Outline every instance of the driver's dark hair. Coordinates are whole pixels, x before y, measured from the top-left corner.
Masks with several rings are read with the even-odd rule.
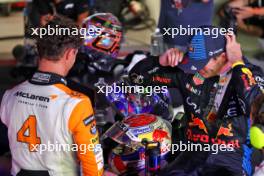
[[[60,16],[55,16],[52,20],[47,23],[43,28],[47,30],[49,29],[47,28],[58,29],[69,29],[67,30],[71,33],[66,32],[61,35],[56,34],[52,35],[43,35],[41,39],[39,35],[37,38],[37,47],[40,59],[44,58],[49,60],[58,61],[64,53],[66,49],[72,48],[77,49],[81,46],[82,42],[81,34],[80,34],[78,25],[75,22],[68,18]],[[75,31],[75,33],[71,32]]]
[[[253,102],[251,106],[251,112],[253,120],[254,123],[257,124],[263,124],[264,126],[264,113],[263,109],[264,103],[264,94],[262,94],[258,96]]]

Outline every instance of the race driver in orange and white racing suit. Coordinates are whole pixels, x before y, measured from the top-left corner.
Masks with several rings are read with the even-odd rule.
[[[1,121],[8,127],[8,136],[12,157],[12,169],[11,174],[14,176],[73,176],[81,174],[85,176],[93,176],[102,175],[104,166],[102,152],[96,127],[96,123],[90,100],[87,96],[72,90],[67,87],[67,82],[64,78],[75,62],[75,58],[79,48],[82,43],[80,36],[67,34],[63,35],[46,35],[38,39],[37,44],[40,57],[38,70],[31,79],[24,82],[5,92],[2,100],[0,112]],[[72,20],[57,16],[47,24],[52,28],[79,28]]]

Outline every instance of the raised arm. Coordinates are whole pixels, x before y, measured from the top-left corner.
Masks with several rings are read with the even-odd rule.
[[[235,88],[237,94],[240,99],[249,104],[251,104],[251,103],[256,96],[263,93],[260,87],[257,83],[252,72],[245,64],[242,58],[242,53],[240,45],[236,41],[236,39],[234,35],[231,35],[227,36],[227,47],[226,49],[229,62],[231,62],[233,71],[232,78]]]
[[[182,60],[183,56],[183,53],[177,49],[169,49],[169,50],[165,52],[162,56],[158,57],[150,57],[143,60],[137,63],[131,70],[129,74],[129,76],[131,80],[134,84],[147,86],[145,85],[151,85],[155,86],[158,85],[170,87],[178,87],[180,83],[179,78],[185,74],[181,71],[181,70],[176,67]]]

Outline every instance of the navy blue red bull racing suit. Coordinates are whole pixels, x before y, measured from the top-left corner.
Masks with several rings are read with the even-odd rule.
[[[164,67],[160,66],[158,57],[149,57],[136,64],[130,72],[129,76],[132,82],[138,85],[159,85],[171,87],[177,87],[180,91],[183,97],[184,103],[185,116],[187,120],[186,136],[186,140],[193,143],[206,144],[225,144],[223,145],[231,144],[233,151],[218,151],[217,155],[210,152],[198,151],[182,152],[170,166],[161,175],[217,175],[218,171],[224,170],[227,175],[252,175],[252,170],[250,160],[252,151],[249,143],[250,111],[250,103],[256,95],[263,93],[261,86],[263,86],[263,76],[261,70],[255,74],[259,76],[259,85],[255,80],[253,74],[247,66],[241,63],[233,67],[229,81],[216,76],[206,79],[197,73],[195,74],[187,74],[176,67]],[[220,106],[215,114],[208,110],[212,106],[212,102],[219,93],[220,85],[226,85]]]

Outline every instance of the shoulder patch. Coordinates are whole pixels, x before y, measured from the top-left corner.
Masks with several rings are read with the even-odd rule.
[[[83,120],[85,126],[87,126],[92,123],[95,119],[95,117],[96,116],[92,115],[88,117]]]

